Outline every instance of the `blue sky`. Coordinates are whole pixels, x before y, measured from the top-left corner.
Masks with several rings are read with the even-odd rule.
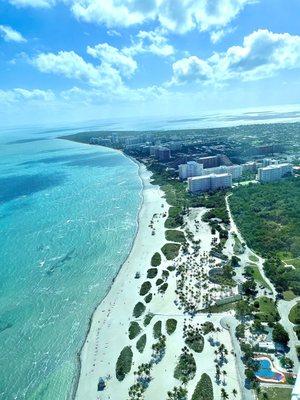
[[[82,120],[122,116],[180,116],[227,109],[292,104],[299,103],[300,83],[300,4],[299,0],[2,0],[0,12],[0,116],[3,123],[15,122],[60,121]]]

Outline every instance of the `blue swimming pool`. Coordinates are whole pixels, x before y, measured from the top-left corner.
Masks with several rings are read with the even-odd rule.
[[[284,377],[282,373],[274,371],[272,368],[272,364],[270,360],[266,358],[262,358],[264,359],[259,359],[255,360],[257,361],[259,365],[259,369],[256,373],[256,377],[263,379],[269,379],[274,380],[280,382]]]

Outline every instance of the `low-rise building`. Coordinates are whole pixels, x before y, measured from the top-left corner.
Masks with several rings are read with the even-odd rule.
[[[258,180],[263,183],[276,181],[289,174],[293,173],[292,165],[287,163],[282,164],[272,165],[271,165],[264,167],[258,169]]]
[[[193,193],[200,192],[204,192],[212,190],[212,191],[220,189],[228,188],[232,186],[232,177],[228,172],[223,174],[215,174],[203,175],[198,177],[194,177],[188,178],[188,190]]]

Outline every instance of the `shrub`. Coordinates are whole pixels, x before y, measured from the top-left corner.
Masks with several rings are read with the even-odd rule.
[[[169,266],[168,265],[167,270],[171,272],[175,270],[176,269],[175,266]]]
[[[147,273],[147,277],[148,279],[152,279],[156,277],[158,272],[158,269],[156,268],[152,268],[148,269]]]
[[[146,345],[146,341],[147,339],[146,334],[143,334],[138,340],[136,344],[136,346],[137,350],[141,353],[143,353],[144,349]]]
[[[133,311],[133,315],[135,318],[139,318],[144,312],[146,308],[144,304],[140,302],[138,302],[135,306]]]
[[[140,325],[136,322],[135,321],[130,323],[129,332],[129,339],[131,340],[138,336],[141,331],[141,329]]]
[[[154,324],[153,329],[153,335],[155,339],[157,339],[161,336],[162,322],[160,321],[158,321]]]
[[[165,235],[167,240],[171,242],[174,242],[183,243],[186,241],[184,233],[182,231],[174,230],[166,230]]]
[[[143,296],[145,295],[150,291],[151,287],[151,283],[148,281],[147,281],[143,283],[140,290],[140,295]]]
[[[166,243],[161,249],[163,253],[167,260],[172,260],[176,258],[178,256],[181,245],[177,243]]]
[[[149,325],[151,321],[154,316],[154,314],[150,313],[149,313],[145,316],[144,321],[144,326],[148,326]]]
[[[156,267],[160,265],[161,263],[161,257],[160,253],[156,252],[152,257],[151,261],[151,265],[154,267]]]
[[[152,293],[149,293],[144,299],[146,303],[150,303],[152,299],[153,296]]]
[[[198,330],[194,329],[187,331],[187,336],[185,342],[189,348],[193,350],[198,353],[202,352],[204,347],[204,339],[200,332]]]
[[[166,330],[169,335],[170,335],[174,333],[177,327],[177,320],[173,319],[168,319],[166,322]]]
[[[162,272],[162,278],[166,280],[168,279],[169,275],[169,271],[165,270]]]
[[[157,286],[158,286],[162,284],[163,283],[165,282],[160,278],[158,280],[157,278],[156,285]]]
[[[123,381],[126,375],[130,372],[132,363],[133,353],[130,346],[126,346],[128,347],[124,347],[119,356],[116,363],[116,377],[119,381]]]
[[[165,293],[168,287],[168,283],[164,283],[158,288],[158,292],[163,293],[161,294]]]
[[[194,357],[192,354],[193,353],[185,352],[180,355],[179,360],[175,368],[174,373],[174,377],[179,380],[185,383],[194,378],[196,371],[196,363]]]
[[[214,400],[213,387],[211,379],[206,373],[203,373],[198,383],[197,384],[193,394],[191,400]]]

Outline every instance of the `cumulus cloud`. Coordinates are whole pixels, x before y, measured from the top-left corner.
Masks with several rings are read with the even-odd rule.
[[[189,31],[196,28],[203,31],[208,30],[214,27],[221,27],[226,25],[232,21],[247,4],[252,4],[254,0],[152,0],[73,0],[72,10],[77,18],[90,22],[105,24],[110,27],[122,26],[126,27],[137,24],[141,24],[150,21],[158,21],[162,27],[168,30],[181,33]]]
[[[30,90],[21,88],[16,88],[9,90],[0,90],[0,102],[2,103],[11,104],[24,101],[43,101],[48,102],[54,100],[55,96],[51,90],[46,90],[34,89]]]
[[[244,38],[242,46],[231,46],[226,52],[220,53],[214,53],[209,59],[204,60],[196,56],[189,57],[176,61],[173,65],[173,78],[171,82],[177,84],[194,81],[211,82],[215,83],[236,78],[246,81],[260,79],[272,76],[281,69],[287,69],[300,68],[300,36],[285,33],[281,34],[271,32],[267,30],[258,30]]]
[[[117,70],[105,63],[101,65],[97,66],[87,62],[80,56],[73,51],[68,52],[64,51],[60,51],[58,54],[50,53],[42,53],[32,60],[32,63],[42,72],[62,75],[70,79],[77,79],[85,82],[92,86],[103,87],[111,89],[122,85],[122,80]]]
[[[87,48],[87,53],[93,57],[99,59],[103,64],[107,64],[117,68],[123,76],[129,77],[133,75],[137,68],[137,63],[130,55],[126,55],[123,51],[111,46],[107,43],[97,44],[94,48],[89,46]]]
[[[133,41],[132,46],[124,49],[124,52],[132,55],[146,53],[151,53],[160,56],[167,57],[173,55],[175,51],[174,47],[168,43],[168,39],[165,36],[161,29],[157,29],[150,31],[146,31],[140,30]]]
[[[0,25],[0,34],[6,42],[26,42],[26,40],[22,35],[21,33],[15,30],[9,26],[4,25]]]

